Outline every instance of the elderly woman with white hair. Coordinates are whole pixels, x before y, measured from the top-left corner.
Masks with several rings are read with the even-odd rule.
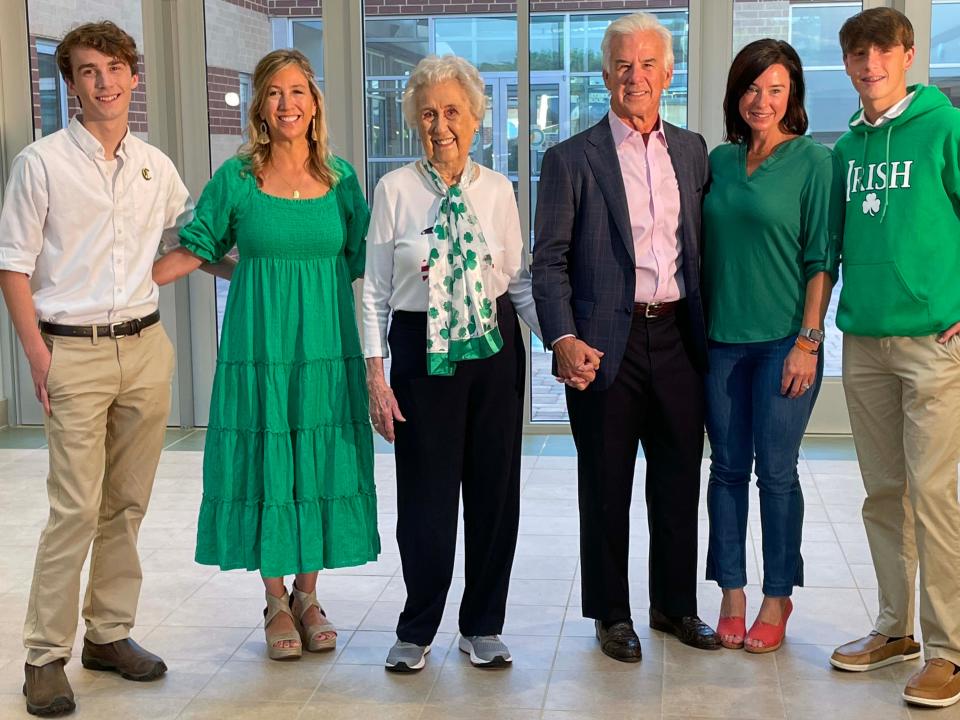
[[[385,662],[388,671],[411,672],[422,669],[442,616],[454,568],[460,495],[462,491],[465,541],[465,585],[459,613],[460,647],[476,666],[507,666],[513,658],[500,638],[519,522],[520,462],[525,356],[517,314],[539,335],[516,204],[510,180],[470,159],[470,147],[479,128],[485,105],[484,84],[476,68],[463,59],[450,55],[425,57],[412,72],[403,95],[403,111],[408,124],[420,134],[424,158],[384,175],[376,187],[367,246],[367,269],[363,295],[365,349],[371,416],[375,430],[395,445],[397,485],[397,536],[408,599],[397,624],[397,639]],[[389,384],[384,374],[383,358],[392,357]]]

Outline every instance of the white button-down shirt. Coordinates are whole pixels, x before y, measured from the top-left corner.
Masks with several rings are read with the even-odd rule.
[[[187,190],[169,158],[128,131],[113,160],[107,160],[101,144],[75,117],[68,127],[29,145],[14,159],[0,217],[0,269],[29,274],[35,306],[40,320],[75,325],[114,323],[146,316],[158,308],[159,290],[150,273],[159,246],[176,246],[178,230],[191,219],[193,206]]]

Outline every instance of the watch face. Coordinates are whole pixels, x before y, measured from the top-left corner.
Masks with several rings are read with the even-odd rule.
[[[822,342],[824,338],[824,332],[818,329],[804,328],[801,333],[810,339],[816,342]]]

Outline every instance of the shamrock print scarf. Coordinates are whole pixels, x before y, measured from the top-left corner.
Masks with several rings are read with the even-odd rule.
[[[430,238],[428,266],[427,366],[429,375],[454,375],[457,362],[490,357],[501,349],[503,342],[498,328],[495,302],[486,295],[486,277],[493,264],[477,218],[470,208],[464,193],[480,174],[472,159],[468,158],[460,182],[448,187],[428,161],[424,160],[417,163],[418,170],[428,179],[434,190],[442,198]]]

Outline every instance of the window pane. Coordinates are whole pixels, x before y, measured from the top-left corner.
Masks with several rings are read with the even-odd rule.
[[[66,123],[62,109],[65,105],[65,85],[62,80],[52,51],[54,46],[46,44],[43,48],[39,47],[37,56],[39,75],[37,86],[39,98],[40,122],[35,133],[35,137],[46,136],[64,127]]]
[[[453,54],[463,57],[475,65],[481,71],[515,71],[517,62],[516,23],[515,18],[500,18],[471,17],[453,19],[441,18],[435,19],[435,46],[437,55]]]
[[[530,37],[531,95],[530,99],[531,187],[531,224],[535,223],[540,168],[544,154],[551,147],[601,121],[609,112],[609,95],[602,77],[601,41],[608,24],[626,14],[619,0],[589,3],[595,12],[585,13],[582,2],[575,12],[563,14],[532,15]],[[664,91],[661,100],[661,115],[666,121],[682,127],[687,125],[688,14],[685,2],[655,1],[642,9],[653,12],[673,36],[674,76],[670,87]],[[531,337],[531,421],[536,422],[567,422],[564,386],[555,381],[551,372],[551,355],[536,338]],[[551,67],[544,58],[551,58],[557,53],[561,54],[560,62],[550,59]],[[563,37],[569,37],[569,48],[564,46]]]
[[[292,46],[308,57],[317,77],[323,77],[324,73],[323,66],[323,37],[322,22],[317,20],[293,20],[292,25]]]
[[[950,99],[954,106],[960,106],[960,2],[943,2],[934,4],[932,10],[930,68],[930,83],[940,88]]]
[[[406,76],[415,66],[417,62],[429,53],[428,19],[368,19],[365,24],[366,42],[366,70],[369,76]]]
[[[530,71],[547,70],[564,70],[563,34],[564,16],[533,16],[531,20],[530,35]]]

